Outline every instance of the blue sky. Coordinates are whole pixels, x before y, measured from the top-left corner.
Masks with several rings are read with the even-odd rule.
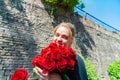
[[[115,28],[119,30],[120,32],[120,0],[83,0],[81,1],[85,4],[85,8],[83,10],[97,18],[102,21]],[[109,31],[109,29],[112,30],[110,28],[106,27]]]

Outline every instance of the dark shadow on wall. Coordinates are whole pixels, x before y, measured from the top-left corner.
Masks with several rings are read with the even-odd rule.
[[[31,60],[32,60],[34,56],[38,54],[36,51],[37,51],[36,45],[37,46],[35,41],[33,37],[34,35],[31,33],[33,32],[32,29],[32,22],[29,21],[25,16],[25,10],[22,5],[21,2],[21,0],[0,0],[0,15],[2,18],[0,21],[1,21],[1,25],[0,26],[3,27],[4,31],[2,34],[3,39],[7,41],[8,42],[4,42],[4,40],[2,46],[0,46],[3,49],[1,50],[6,50],[6,53],[2,56],[0,57],[0,61],[3,61],[2,64],[3,65],[2,68],[4,70],[4,74],[2,75],[4,78],[10,76],[13,71],[14,71],[18,68],[23,67],[29,69],[27,68],[31,69],[30,71],[32,71],[32,68]],[[13,11],[16,11],[14,12],[18,11],[20,11],[16,13],[12,12],[11,13],[12,9],[17,9]],[[11,10],[7,9],[9,8],[7,7],[12,8]],[[6,3],[7,1],[7,5]],[[24,16],[23,14],[24,12]],[[6,59],[5,57],[6,55]]]
[[[11,6],[12,7],[13,7],[19,11],[21,13],[25,14],[26,13],[21,1],[23,0],[10,0]]]
[[[92,50],[93,48],[94,46],[95,48],[95,43],[92,38],[88,31],[89,30],[85,30],[88,28],[85,28],[84,23],[83,25],[82,20],[79,19],[83,19],[83,17],[78,15],[76,12],[74,17],[71,17],[71,21],[72,21],[76,28],[76,43],[77,45],[80,49],[83,56],[85,57],[89,56],[90,58],[89,52],[88,54],[88,49]]]
[[[8,0],[10,1],[1,0],[0,3],[0,15],[1,15],[3,20],[6,19],[7,23],[9,21],[13,21],[14,19],[13,20],[14,17],[14,13],[15,15],[14,11],[15,12],[25,16],[26,14],[25,9],[23,7],[21,0]]]

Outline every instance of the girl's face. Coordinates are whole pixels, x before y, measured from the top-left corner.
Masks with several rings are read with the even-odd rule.
[[[56,31],[54,35],[53,41],[59,46],[70,47],[70,38],[69,35],[70,37],[68,29],[64,27],[59,27]]]

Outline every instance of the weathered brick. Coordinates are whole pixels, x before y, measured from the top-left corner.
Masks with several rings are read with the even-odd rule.
[[[0,68],[0,75],[4,76],[2,75],[4,75],[4,70],[1,70]]]
[[[0,65],[0,69],[1,71],[3,67],[4,66]],[[1,64],[1,59],[0,62]]]

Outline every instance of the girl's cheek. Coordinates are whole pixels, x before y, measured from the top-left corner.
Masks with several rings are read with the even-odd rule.
[[[57,40],[56,39],[55,35],[53,38],[53,41]]]

